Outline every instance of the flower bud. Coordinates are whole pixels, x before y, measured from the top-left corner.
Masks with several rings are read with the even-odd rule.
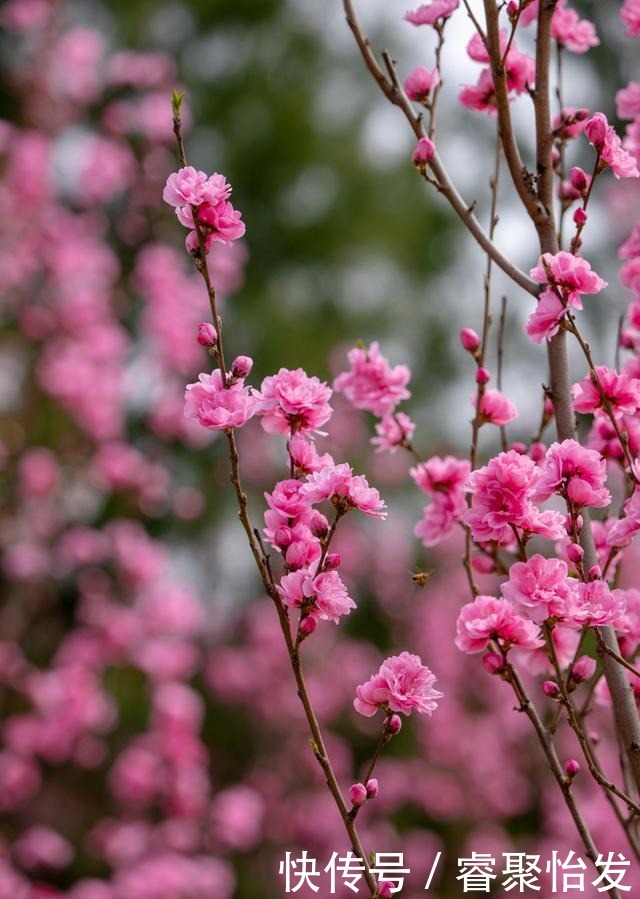
[[[597,150],[602,149],[607,131],[607,121],[605,117],[602,113],[595,113],[593,117],[586,122],[584,129],[588,139]]]
[[[478,384],[483,385],[489,382],[491,377],[490,373],[487,369],[483,367],[479,367],[476,372],[476,376],[475,379]]]
[[[557,683],[555,681],[547,680],[542,685],[543,692],[547,697],[552,698],[557,698],[560,694],[560,690]]]
[[[582,207],[580,207],[574,211],[573,220],[577,226],[582,227],[586,224],[588,217],[586,213]]]
[[[589,114],[589,108],[579,108],[574,112],[574,117],[576,121],[584,121]]]
[[[509,0],[506,10],[508,16],[510,20],[514,21],[518,14],[519,8],[519,4],[514,0]]]
[[[310,616],[307,616],[300,621],[299,628],[300,632],[306,636],[310,635],[315,631],[317,624],[316,619]]]
[[[290,527],[283,525],[278,527],[274,535],[274,544],[279,548],[284,548],[288,547],[292,540],[292,532]]]
[[[589,569],[588,576],[589,581],[593,581],[598,580],[602,577],[602,574],[600,566],[596,564]]]
[[[485,669],[489,674],[500,674],[504,669],[504,662],[502,657],[496,652],[486,652],[482,659],[482,662]]]
[[[582,168],[576,166],[571,168],[569,173],[571,185],[581,193],[586,192],[588,185],[588,176]]]
[[[575,566],[581,563],[584,555],[584,551],[580,545],[571,542],[567,549],[567,556],[570,562],[572,562]]]
[[[394,885],[389,881],[380,881],[378,884],[378,891],[377,895],[382,899],[392,899],[394,892]]]
[[[633,349],[634,345],[634,340],[633,333],[629,330],[623,328],[620,333],[620,347],[626,349]]]
[[[540,442],[536,442],[531,445],[529,449],[529,455],[531,459],[535,462],[539,462],[545,457],[546,453],[546,448],[544,444]]]
[[[578,658],[571,668],[571,679],[577,684],[582,683],[590,679],[596,671],[596,660],[584,654]]]
[[[580,772],[580,766],[577,760],[570,758],[565,763],[565,771],[568,777],[572,779]]]
[[[482,555],[475,555],[472,559],[472,566],[475,571],[480,574],[491,574],[495,569],[495,565],[494,561],[491,557]]]
[[[366,786],[367,798],[376,798],[378,794],[379,790],[379,786],[377,778],[372,778],[367,781]]]
[[[348,791],[348,796],[352,806],[356,808],[361,806],[367,801],[367,788],[361,783],[353,783]]]
[[[463,328],[460,332],[459,338],[462,345],[466,351],[473,353],[479,349],[480,345],[480,339],[477,333],[472,328]]]
[[[385,729],[388,734],[393,735],[397,734],[401,730],[402,726],[402,721],[399,715],[394,714],[388,718],[385,723]]]
[[[216,328],[211,323],[203,322],[198,325],[197,336],[197,342],[204,347],[211,347],[217,342],[218,336]]]
[[[432,141],[425,137],[420,138],[412,155],[412,161],[417,166],[421,166],[426,165],[433,156],[435,152],[435,147]]]
[[[232,367],[232,373],[235,378],[246,378],[251,372],[253,365],[253,360],[247,356],[237,356],[233,362]]]
[[[527,450],[526,445],[522,442],[515,442],[511,445],[511,449],[521,455],[525,455]]]
[[[339,553],[328,553],[325,559],[324,570],[329,570],[336,569],[340,566],[341,562],[341,557]]]

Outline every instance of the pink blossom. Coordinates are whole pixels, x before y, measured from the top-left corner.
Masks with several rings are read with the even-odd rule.
[[[328,466],[310,474],[301,489],[301,493],[312,503],[316,503],[331,499],[335,503],[343,500],[346,505],[345,512],[350,508],[356,508],[374,517],[386,518],[386,507],[376,488],[370,487],[365,477],[360,475],[354,477],[351,467],[345,463],[334,466]]]
[[[288,443],[288,451],[297,471],[301,474],[306,475],[334,464],[331,456],[327,453],[321,455],[318,452],[314,442],[308,439],[304,434],[296,433],[291,438]]]
[[[616,94],[616,106],[618,119],[634,119],[640,117],[640,82],[630,81],[626,88],[620,89]]]
[[[14,845],[14,853],[18,862],[23,868],[30,870],[43,867],[57,869],[68,867],[73,857],[73,850],[69,842],[56,831],[43,825],[34,825],[22,833]]]
[[[200,373],[198,382],[187,385],[185,393],[185,417],[199,421],[202,426],[217,430],[241,427],[256,413],[256,401],[240,380],[227,387],[223,387],[221,372],[216,369],[212,374]]]
[[[640,256],[628,260],[621,269],[619,275],[620,282],[626,287],[640,296]]]
[[[492,640],[497,641],[506,651],[513,646],[528,650],[538,649],[543,643],[539,635],[539,628],[534,622],[521,617],[508,599],[499,599],[492,596],[480,595],[474,601],[463,606],[457,620],[455,644],[462,652],[473,653],[484,651]]]
[[[424,463],[420,463],[410,470],[410,475],[419,488],[429,495],[446,494],[454,492],[463,492],[465,483],[470,472],[470,464],[468,460],[449,456],[442,458],[438,456],[433,456]]]
[[[429,547],[437,545],[449,536],[453,531],[456,525],[462,522],[467,507],[464,493],[460,491],[448,495],[444,494],[436,494],[433,501],[423,509],[423,517],[416,525],[414,529],[415,536],[419,538],[424,546]]]
[[[459,7],[459,0],[430,0],[430,2],[420,5],[416,10],[405,12],[404,19],[408,22],[416,26],[427,25],[436,25],[439,20],[447,18]]]
[[[612,410],[616,413],[634,414],[640,405],[640,380],[629,377],[605,366],[596,366],[595,369],[601,389]],[[604,407],[601,393],[590,375],[582,381],[572,386],[573,404],[576,411],[584,414],[593,413],[601,413]]]
[[[437,69],[429,70],[424,67],[420,66],[412,70],[405,80],[403,85],[406,94],[411,100],[424,103],[428,101],[430,92],[438,85],[440,80],[438,71]]]
[[[630,37],[640,37],[640,0],[625,0],[619,14],[622,22],[626,27],[626,34]]]
[[[494,85],[490,69],[483,69],[480,74],[477,84],[473,86],[466,85],[461,88],[458,99],[461,105],[466,108],[482,112],[486,112],[491,115],[497,115],[497,111]]]
[[[286,606],[300,609],[303,616],[318,620],[328,620],[338,624],[340,616],[348,614],[357,606],[349,595],[346,587],[337,571],[332,570],[314,574],[312,565],[311,569],[300,569],[283,576],[277,588],[279,595]]]
[[[293,370],[281,368],[276,375],[267,377],[263,380],[260,391],[253,391],[257,402],[256,411],[261,417],[262,428],[269,433],[286,435],[309,431],[320,433],[319,429],[331,417],[332,409],[329,403],[332,392],[325,382],[321,382],[316,376],[310,377],[301,368]]]
[[[585,19],[580,19],[576,11],[566,5],[566,0],[560,0],[556,7],[551,24],[551,36],[573,53],[584,54],[592,47],[596,46],[600,43],[593,23]]]
[[[435,688],[436,678],[428,667],[423,665],[419,656],[404,651],[400,655],[387,658],[382,664],[377,674],[373,675],[366,683],[357,687],[354,708],[361,714],[371,718],[379,708],[409,715],[414,711],[431,716],[437,707],[437,701],[444,695]]]
[[[620,246],[618,254],[621,259],[631,259],[637,256],[640,256],[640,224],[634,226],[634,228],[628,239]]]
[[[607,283],[592,270],[588,261],[565,251],[561,251],[556,254],[546,253],[541,256],[536,267],[530,271],[531,277],[539,283],[549,285],[557,291],[565,305],[578,309],[582,309],[581,294],[596,294],[606,287]]]
[[[406,388],[411,376],[408,367],[404,365],[397,365],[392,368],[387,359],[380,353],[378,341],[373,341],[368,348],[355,347],[348,352],[347,356],[350,366],[350,370],[339,375],[334,382],[335,390],[343,393],[355,408],[367,410],[378,416],[383,416],[393,412],[398,403],[410,397],[410,393]]]
[[[493,458],[486,466],[470,473],[466,488],[472,495],[472,506],[465,515],[465,521],[470,527],[474,538],[480,542],[494,541],[507,545],[513,541],[513,527],[529,533],[538,533],[553,539],[559,539],[566,535],[562,514],[551,511],[541,512],[533,502],[533,495],[541,476],[540,470],[530,458],[512,449]]]
[[[520,613],[538,623],[550,617],[562,618],[569,595],[569,587],[567,583],[568,569],[564,561],[557,559],[547,559],[536,553],[526,562],[513,563],[509,570],[509,580],[503,583],[500,588],[504,598],[513,602]]]
[[[539,296],[536,308],[527,321],[525,331],[534,343],[540,343],[543,339],[550,340],[558,333],[560,323],[566,312],[566,307],[556,294],[550,290],[546,290]]]
[[[624,517],[621,517],[612,527],[608,536],[608,542],[611,547],[623,547],[629,544],[634,536],[640,529],[640,491],[635,490],[631,497],[625,502],[624,509]]]
[[[621,139],[616,133],[614,127],[610,126],[604,114],[598,112],[585,123],[585,133],[589,141],[599,153],[600,160],[611,168],[616,178],[639,177],[640,173],[634,157],[623,148]]]
[[[603,507],[608,505],[611,499],[609,491],[605,488],[606,474],[606,461],[597,451],[583,447],[575,440],[569,439],[561,442],[553,443],[547,452],[544,463],[541,467],[541,476],[535,488],[534,498],[539,501],[544,501],[554,493],[565,495],[577,509],[586,506]]]
[[[512,402],[497,389],[490,388],[485,390],[480,399],[479,406],[477,396],[472,397],[472,405],[478,408],[478,416],[481,423],[490,423],[496,425],[505,425],[513,421],[518,415],[516,408]]]
[[[168,176],[166,184],[162,195],[165,202],[175,207],[179,207],[186,204],[199,205],[203,200],[204,190],[207,179],[206,173],[198,170],[191,166],[187,166]]]
[[[593,580],[588,583],[574,582],[574,588],[571,593],[571,599],[567,606],[565,620],[577,627],[588,626],[599,626],[616,623],[622,619],[626,610],[624,591],[611,591],[607,583],[602,580]]]
[[[391,453],[395,453],[402,446],[411,441],[415,430],[415,423],[404,412],[398,412],[383,416],[380,422],[375,425],[376,437],[371,438],[371,442],[376,448],[377,453],[387,450]]]

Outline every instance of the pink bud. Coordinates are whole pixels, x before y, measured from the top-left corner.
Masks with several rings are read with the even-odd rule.
[[[305,635],[309,635],[313,633],[316,629],[317,623],[316,619],[310,616],[307,616],[301,620],[299,626],[299,630]]]
[[[552,164],[557,165],[560,161],[561,157],[558,149],[554,143],[551,152],[551,156]]]
[[[412,155],[412,160],[414,164],[418,166],[425,165],[433,156],[435,152],[435,147],[432,141],[425,137],[420,138]]]
[[[480,339],[477,333],[472,328],[463,328],[460,332],[460,341],[464,349],[469,352],[474,353],[480,347]]]
[[[382,899],[392,899],[394,892],[394,885],[389,881],[380,881],[378,884],[378,896]]]
[[[327,570],[337,569],[341,563],[341,557],[339,553],[329,553],[326,557],[324,565],[324,569]]]
[[[620,346],[625,349],[633,349],[634,345],[634,339],[633,334],[630,330],[626,329],[622,329],[620,335]]]
[[[472,557],[472,567],[477,573],[484,574],[492,573],[495,569],[495,563],[491,557],[482,555],[477,555]]]
[[[483,367],[479,367],[476,372],[476,376],[475,379],[478,384],[483,385],[489,382],[491,377],[490,373],[487,369]]]
[[[596,660],[586,655],[583,655],[576,660],[571,669],[571,679],[576,683],[581,683],[590,679],[596,671]]]
[[[378,780],[375,778],[370,778],[366,784],[366,788],[367,798],[376,798],[378,794],[379,790]]]
[[[588,576],[589,581],[593,581],[598,580],[602,577],[602,574],[600,566],[596,564],[589,569]]]
[[[590,731],[588,735],[591,742],[595,745],[596,745],[600,742],[601,736],[600,738],[600,733],[597,731]]]
[[[585,225],[587,221],[588,217],[586,213],[582,207],[578,207],[575,211],[573,215],[573,220],[575,224],[581,227]]]
[[[527,450],[526,444],[522,442],[515,442],[511,445],[511,449],[521,455],[525,455]]]
[[[402,721],[399,715],[395,714],[386,720],[385,725],[385,729],[388,734],[393,735],[397,734],[401,730],[402,726]]]
[[[486,652],[482,659],[482,662],[485,669],[489,674],[500,674],[504,669],[504,662],[502,658],[498,653],[492,652]]]
[[[580,108],[575,111],[574,116],[575,121],[584,121],[589,114],[589,108]]]
[[[292,539],[292,530],[287,526],[283,525],[278,527],[274,535],[274,543],[277,547],[282,548],[288,547]]]
[[[247,356],[237,356],[233,362],[232,367],[232,374],[237,378],[246,378],[251,372],[253,365],[253,360]]]
[[[207,347],[213,346],[217,341],[218,336],[216,328],[210,323],[203,322],[198,325],[197,336],[197,342],[201,345]]]
[[[558,685],[555,681],[547,680],[542,685],[543,692],[547,697],[552,698],[556,698],[560,695],[560,691]]]
[[[519,8],[519,4],[513,0],[509,0],[506,11],[508,16],[511,20],[515,19],[518,13]]]
[[[587,190],[589,178],[583,169],[577,166],[570,168],[570,182],[573,187],[581,193]]]
[[[585,124],[584,129],[589,141],[597,150],[602,149],[607,131],[608,123],[606,117],[601,113],[597,112]]]
[[[352,806],[356,808],[361,806],[367,801],[367,788],[361,783],[353,783],[348,791],[348,796]]]
[[[544,411],[545,415],[552,416],[554,413],[554,407],[552,399],[548,396],[545,396],[543,406]]]
[[[570,758],[565,763],[565,771],[568,777],[572,779],[580,772],[580,766],[577,760]]]
[[[584,554],[582,547],[575,543],[571,543],[567,549],[567,555],[569,559],[572,563],[576,565],[581,563],[583,558]]]
[[[529,449],[529,455],[531,459],[535,462],[539,462],[545,457],[546,453],[546,448],[544,444],[540,442],[532,444]]]

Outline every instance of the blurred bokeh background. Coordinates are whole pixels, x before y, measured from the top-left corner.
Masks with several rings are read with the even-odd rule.
[[[253,385],[284,365],[332,380],[356,341],[378,340],[391,362],[410,364],[412,397],[405,407],[417,423],[416,444],[423,455],[468,451],[473,374],[456,337],[461,326],[481,327],[483,258],[439,196],[429,191],[411,164],[412,134],[366,74],[338,4],[306,0],[113,0],[80,4],[63,0],[7,0],[0,9],[3,78],[0,90],[0,282],[3,328],[0,356],[1,571],[0,644],[0,899],[210,899],[272,899],[285,894],[277,864],[287,851],[309,850],[322,864],[346,848],[342,827],[309,747],[273,608],[261,594],[235,513],[223,443],[183,418],[183,388],[212,362],[195,340],[196,323],[207,319],[208,302],[171,211],[160,200],[165,178],[176,166],[170,116],[171,89],[185,90],[187,153],[192,165],[227,175],[248,236],[230,249],[216,246],[210,259],[222,305],[228,351],[254,357]],[[432,667],[446,696],[431,722],[410,721],[379,764],[380,796],[361,816],[364,842],[378,851],[401,851],[412,870],[404,895],[420,895],[436,851],[445,852],[431,891],[443,897],[460,894],[456,858],[471,851],[543,853],[574,846],[561,803],[508,692],[452,646],[457,610],[467,601],[459,541],[428,551],[412,535],[422,504],[408,477],[409,458],[371,452],[372,421],[337,398],[328,436],[319,445],[367,473],[391,507],[386,523],[347,520],[337,542],[358,610],[338,629],[325,622],[308,646],[309,683],[343,785],[360,777],[378,736],[374,725],[352,712],[353,693],[389,653],[409,648]],[[466,198],[487,221],[494,119],[457,107],[457,92],[478,73],[464,49],[473,29],[461,10],[448,29],[437,140],[442,156]],[[608,182],[598,195],[586,241],[591,262],[611,284],[603,304],[588,311],[589,335],[602,360],[612,365],[625,296],[617,285],[615,247],[631,229],[639,191]],[[637,74],[637,59],[617,17],[617,3],[575,3],[596,25],[602,43],[586,56],[566,58],[564,103],[615,113],[613,92]],[[528,441],[537,427],[546,372],[544,349],[526,343],[521,329],[532,302],[494,275],[494,311],[508,295],[504,385],[521,414],[508,437]],[[375,47],[389,46],[403,78],[415,65],[433,66],[434,35],[402,21],[403,4],[363,0],[361,15]],[[284,475],[284,446],[253,422],[238,437],[255,524],[262,525],[263,493]],[[497,241],[526,269],[537,259],[535,238],[503,177]],[[520,97],[515,113],[526,158],[531,158],[531,102]],[[586,784],[583,797],[597,832],[607,833],[609,812]],[[432,572],[422,590],[410,578],[415,569]],[[499,438],[483,434],[482,455],[495,451]],[[572,149],[576,163],[588,159],[587,142]]]

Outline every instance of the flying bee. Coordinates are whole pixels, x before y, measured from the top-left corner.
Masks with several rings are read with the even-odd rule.
[[[427,584],[430,579],[432,572],[430,571],[418,571],[414,572],[411,572],[411,578],[414,583],[421,588],[422,588]]]

